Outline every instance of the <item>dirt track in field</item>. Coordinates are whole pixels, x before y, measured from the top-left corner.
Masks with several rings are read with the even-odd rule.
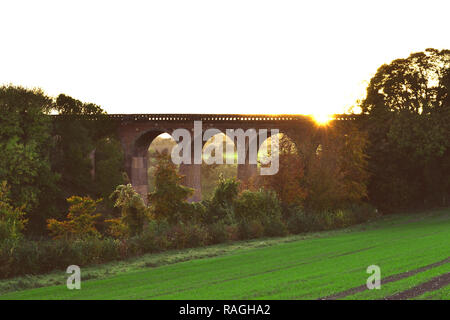
[[[410,289],[395,294],[384,298],[386,300],[403,300],[413,298],[423,294],[430,291],[434,291],[439,289],[449,284],[450,284],[450,273],[447,273],[436,277],[428,281]]]
[[[407,299],[424,293],[428,291],[439,289],[449,283],[450,280],[449,273],[447,273],[418,286],[410,289],[385,298],[390,300],[401,299]],[[446,258],[446,259],[409,271],[398,274],[392,275],[383,279],[382,278],[382,283],[387,283],[397,281],[414,275],[442,265],[450,262],[450,257]],[[331,300],[340,299],[353,294],[365,291],[367,288],[366,284],[360,286],[348,289],[326,297],[319,298],[319,300]],[[419,292],[415,295],[414,292]]]

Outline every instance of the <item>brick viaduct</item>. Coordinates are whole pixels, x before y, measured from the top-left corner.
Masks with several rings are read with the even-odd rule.
[[[203,133],[206,129],[215,128],[226,134],[226,129],[241,129],[245,131],[249,129],[269,129],[278,129],[280,133],[286,134],[295,142],[307,135],[314,135],[318,140],[325,129],[317,125],[311,117],[302,115],[271,115],[213,114],[109,114],[108,118],[116,123],[118,137],[124,150],[126,171],[135,190],[146,198],[148,191],[148,149],[153,140],[162,133],[172,134],[175,129],[183,128],[189,130],[193,138],[194,121],[201,121]],[[201,199],[201,164],[181,164],[179,170],[184,177],[184,185],[191,187],[196,191],[190,201],[197,201]],[[256,165],[248,163],[248,153],[245,164],[238,164],[237,178],[244,181],[257,173]],[[332,121],[351,121],[357,119],[356,115],[335,115]],[[248,140],[245,144],[248,148]],[[191,148],[193,154],[194,148]]]

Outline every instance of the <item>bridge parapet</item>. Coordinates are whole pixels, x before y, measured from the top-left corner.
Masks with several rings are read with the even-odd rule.
[[[57,119],[66,119],[101,120],[107,118],[113,120],[129,122],[130,121],[174,121],[178,122],[183,121],[206,121],[229,122],[245,122],[252,121],[265,122],[263,121],[277,122],[308,121],[306,122],[314,121],[312,117],[307,115],[291,114],[280,114],[276,115],[258,114],[107,114],[103,115],[52,115]],[[355,120],[360,117],[360,115],[352,114],[334,114],[331,121],[350,121]]]

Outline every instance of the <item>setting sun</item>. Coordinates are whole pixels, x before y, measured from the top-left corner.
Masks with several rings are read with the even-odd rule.
[[[324,125],[328,123],[333,118],[332,115],[324,113],[318,113],[316,114],[312,114],[311,116],[317,124],[322,125]]]

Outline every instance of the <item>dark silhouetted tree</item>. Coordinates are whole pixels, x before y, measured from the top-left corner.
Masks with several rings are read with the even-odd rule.
[[[369,149],[371,178],[369,189],[370,198],[380,207],[387,211],[421,205],[443,204],[448,193],[446,186],[447,175],[449,139],[448,94],[448,69],[450,65],[450,50],[442,50],[428,49],[424,52],[414,53],[405,59],[398,59],[380,67],[367,88],[367,96],[361,105],[363,113],[367,115],[366,127],[369,133],[370,145]]]
[[[2,86],[0,90],[0,151],[0,181],[6,180],[10,188],[10,194],[12,205],[16,207],[24,206],[24,210],[28,213],[29,221],[27,231],[45,230],[45,219],[55,213],[54,204],[57,198],[58,190],[56,186],[58,175],[51,171],[49,159],[54,141],[51,136],[51,120],[48,114],[53,107],[53,101],[39,89],[29,89],[13,86]]]

